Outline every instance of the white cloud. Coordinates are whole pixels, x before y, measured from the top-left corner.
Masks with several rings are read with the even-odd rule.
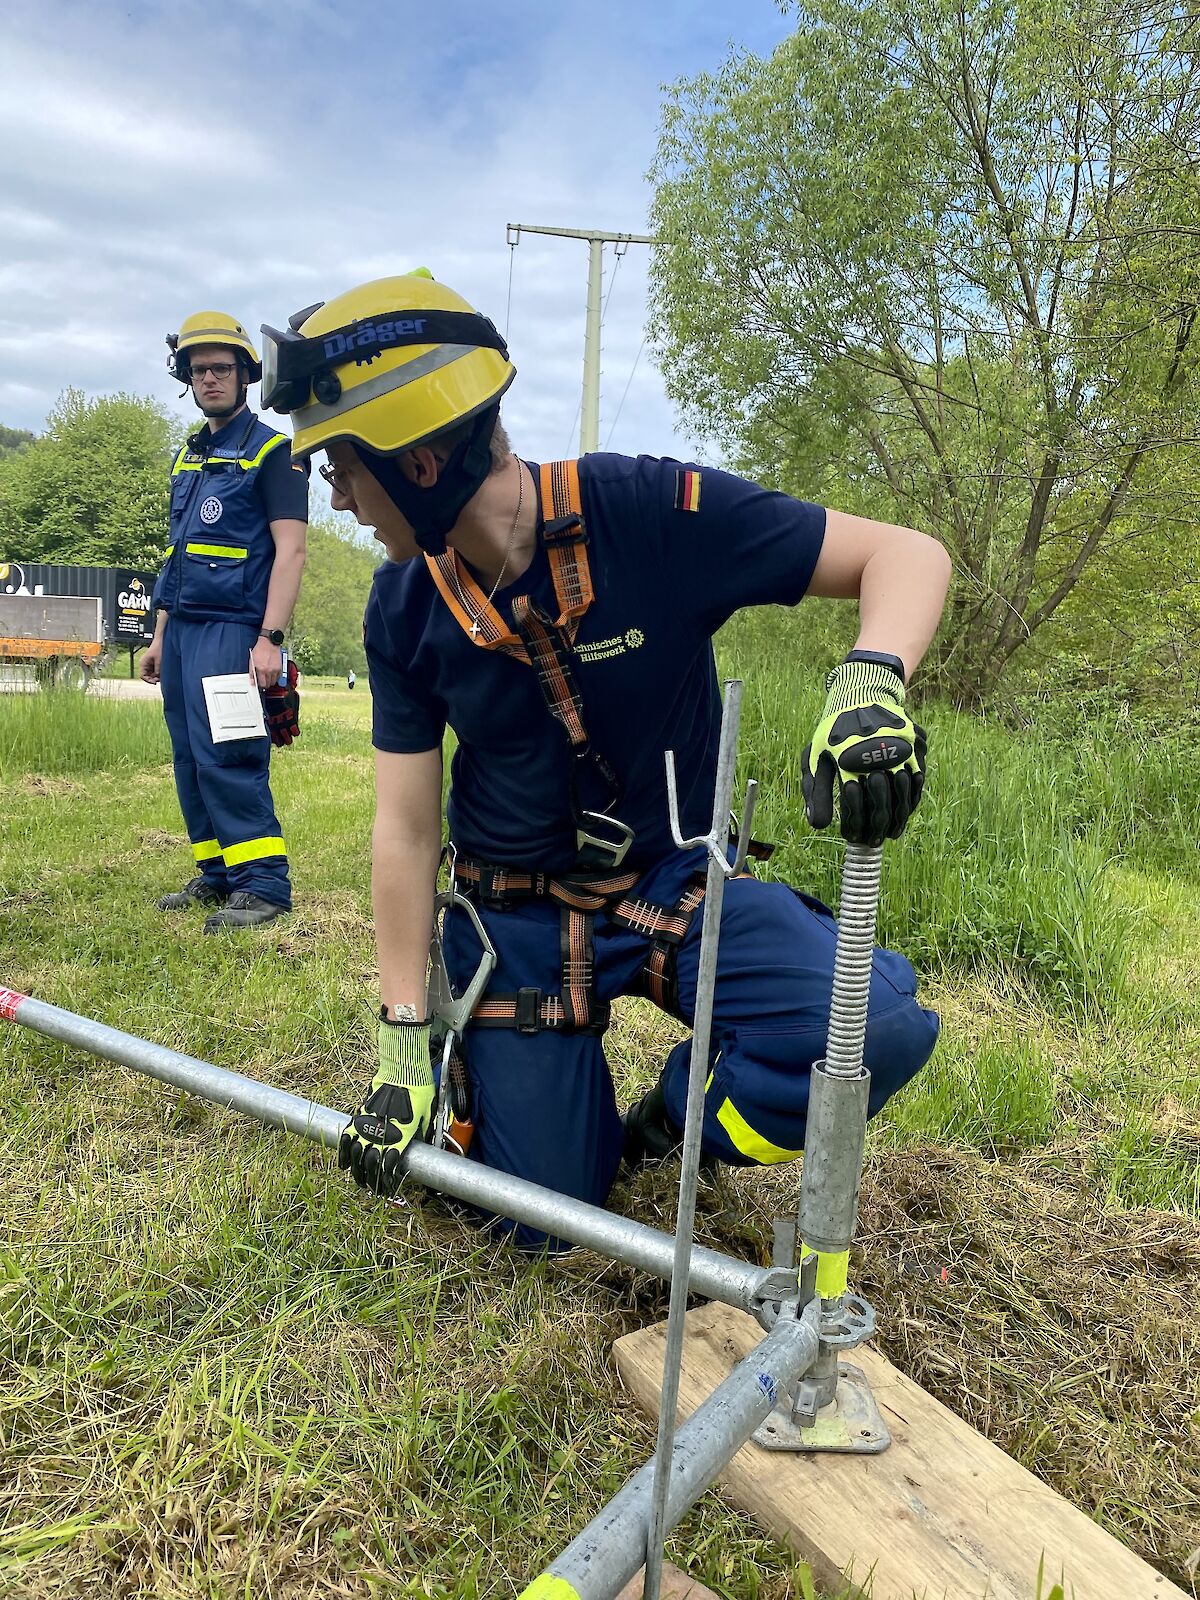
[[[151,393],[192,421],[166,373],[164,335],[196,308],[228,308],[254,328],[366,279],[425,264],[503,325],[509,289],[508,221],[645,231],[661,78],[720,64],[727,21],[715,2],[711,14],[676,0],[645,16],[626,0],[602,11],[545,0],[500,15],[459,0],[428,7],[325,0],[247,0],[213,27],[207,14],[181,8],[21,0],[7,18],[0,81],[0,146],[10,153],[0,184],[0,423],[37,428],[64,386]],[[517,447],[537,459],[576,449],[588,254],[583,243],[524,236],[512,262],[511,344],[519,373],[505,410]],[[610,442],[614,450],[689,453],[647,349],[638,360],[646,313],[646,247],[633,246],[616,273],[603,336],[602,447],[628,381],[630,387]],[[785,29],[768,0],[745,0],[744,12],[768,43]]]

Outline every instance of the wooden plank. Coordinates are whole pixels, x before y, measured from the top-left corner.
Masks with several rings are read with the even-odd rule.
[[[1039,1563],[1044,1559],[1043,1595],[1058,1581],[1072,1600],[1188,1600],[1179,1589],[866,1346],[849,1358],[866,1373],[894,1442],[878,1456],[795,1455],[764,1451],[751,1442],[739,1451],[719,1480],[725,1495],[808,1561],[819,1585],[835,1586],[845,1578],[868,1586],[873,1600],[1037,1600]],[[764,1334],[753,1318],[725,1306],[707,1305],[688,1313],[679,1409],[680,1419],[690,1414]],[[657,1416],[665,1345],[665,1323],[620,1338],[613,1347],[621,1378],[642,1406]]]
[[[660,1600],[719,1600],[714,1592],[669,1562],[663,1561],[661,1579],[659,1590]],[[645,1572],[644,1566],[619,1593],[615,1600],[643,1600]]]

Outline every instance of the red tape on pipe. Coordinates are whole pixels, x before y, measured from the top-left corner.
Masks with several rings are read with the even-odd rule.
[[[14,991],[0,987],[0,1017],[6,1020],[15,1020],[17,1008],[29,997]]]

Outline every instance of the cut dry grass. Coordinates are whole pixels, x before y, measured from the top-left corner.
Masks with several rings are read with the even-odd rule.
[[[390,1600],[394,1596],[512,1596],[601,1506],[653,1449],[653,1427],[618,1392],[609,1353],[614,1337],[666,1315],[666,1285],[583,1252],[550,1265],[516,1258],[430,1201],[393,1207],[364,1200],[319,1152],[16,1028],[0,1031],[7,1108],[0,1144],[0,1594],[22,1600]],[[1187,1589],[1200,1520],[1195,1401],[1200,1135],[1200,1000],[1192,935],[1197,869],[1181,844],[1199,812],[1185,761],[1161,750],[1086,789],[1077,753],[1057,781],[1048,747],[1009,739],[985,760],[993,730],[936,718],[933,750],[958,741],[902,851],[889,852],[882,918],[887,938],[918,953],[926,997],[945,1017],[939,1054],[872,1132],[855,1281],[877,1302],[885,1349],[899,1365]],[[0,982],[340,1107],[353,1103],[371,1067],[374,970],[367,893],[370,814],[369,696],[330,685],[308,696],[304,739],[275,763],[276,796],[296,867],[297,913],[253,935],[204,940],[196,917],[159,918],[150,903],[190,870],[155,705],[53,704],[47,721],[0,701],[0,770],[8,828],[0,846]],[[751,672],[745,765],[765,779],[764,832],[782,838],[781,869],[832,894],[837,845],[803,834],[792,775],[808,708],[796,706],[790,668],[765,653]],[[710,1493],[672,1538],[672,1557],[728,1600],[787,1600],[808,1593],[803,1568]],[[702,1242],[765,1262],[772,1214],[794,1209],[797,1174],[721,1174],[701,1190]],[[607,1044],[623,1101],[648,1086],[680,1029],[637,1002],[622,1004]],[[674,1223],[674,1172],[619,1186],[612,1203],[661,1228]]]

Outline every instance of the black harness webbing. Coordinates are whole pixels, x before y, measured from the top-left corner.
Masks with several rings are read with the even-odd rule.
[[[470,1026],[515,1028],[518,1032],[535,1033],[544,1029],[602,1034],[609,1024],[610,1006],[595,999],[593,925],[596,912],[606,909],[617,924],[645,937],[650,943],[642,969],[643,992],[662,1009],[677,1017],[676,952],[705,893],[705,874],[695,873],[675,906],[667,906],[629,894],[640,874],[630,873],[594,877],[572,874],[561,877],[494,867],[458,857],[453,868],[457,885],[484,905],[499,906],[540,899],[552,900],[561,907],[560,930],[561,995],[545,996],[536,988],[523,989],[514,994],[489,994],[475,1007]]]

